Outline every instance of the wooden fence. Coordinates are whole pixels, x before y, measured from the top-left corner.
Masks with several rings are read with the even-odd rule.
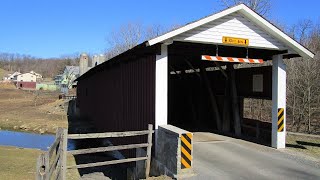
[[[72,100],[77,98],[77,96],[70,95],[66,95],[62,94],[63,95],[59,95],[59,99],[63,99]]]
[[[145,173],[146,177],[149,177],[151,157],[152,137],[153,129],[153,125],[149,124],[148,130],[138,131],[116,132],[99,133],[81,134],[68,134],[66,129],[59,128],[57,132],[55,141],[48,151],[40,155],[38,159],[37,166],[37,170],[36,179],[40,180],[55,179],[59,179],[66,180],[66,169],[83,168],[101,166],[124,163],[131,162],[141,161],[145,161],[145,166],[146,168]],[[76,165],[72,166],[66,166],[67,144],[67,140],[70,139],[108,138],[120,137],[141,136],[139,135],[148,135],[148,142],[146,143],[124,145],[103,147],[85,149],[81,149],[68,151],[69,154],[75,155],[95,153],[100,152],[115,151],[131,149],[140,148],[147,148],[147,155],[144,157],[129,158],[125,159],[107,161]]]
[[[54,143],[51,146],[48,151],[45,152],[40,155],[37,162],[37,166],[36,179],[39,180],[60,179],[65,179],[66,165],[67,142],[67,130],[62,128],[58,128],[55,139]]]

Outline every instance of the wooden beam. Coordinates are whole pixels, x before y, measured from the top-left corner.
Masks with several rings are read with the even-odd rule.
[[[68,135],[68,139],[81,139],[98,138],[102,138],[119,137],[123,137],[136,136],[149,134],[149,130],[145,130],[143,131],[133,131],[121,132],[117,132],[99,133],[81,134],[70,134]],[[154,132],[153,130],[152,133]]]
[[[231,64],[227,66],[228,70],[230,70],[230,74],[231,74],[230,78],[231,82],[231,91],[232,103],[233,115],[234,123],[235,135],[237,136],[241,136],[241,124],[240,117],[239,106],[237,92],[236,84],[235,79],[235,71],[233,65],[234,64]]]
[[[230,132],[230,108],[231,110],[230,105],[230,80],[228,77],[225,81],[225,90],[224,99],[223,114],[222,131],[225,132]]]
[[[202,66],[200,66],[200,72],[202,76],[206,87],[208,91],[211,105],[212,111],[213,112],[217,127],[217,130],[221,130],[222,129],[221,124],[221,117],[219,112],[217,103],[216,98],[213,93],[211,86],[211,84],[208,78],[205,68]]]
[[[57,148],[60,142],[61,137],[63,130],[63,128],[58,128],[56,134],[54,143],[51,145],[48,151],[49,155],[49,158],[51,158],[54,153],[56,153]]]
[[[148,140],[147,155],[146,168],[145,172],[146,180],[149,176],[150,170],[151,158],[151,154],[152,140],[152,136],[153,126],[154,125],[150,124],[148,126],[149,133],[148,136]]]
[[[117,146],[101,147],[97,148],[93,148],[83,149],[67,151],[71,154],[74,155],[85,154],[94,153],[103,152],[119,150],[131,149],[138,148],[148,147],[148,143],[142,143],[140,144],[123,145]]]
[[[228,75],[226,74],[225,70],[223,70],[219,62],[213,61],[217,67],[218,67],[221,72],[225,77],[227,79],[228,79]]]
[[[36,180],[44,180],[49,179],[47,174],[45,173],[47,172],[49,168],[47,164],[46,153],[42,153],[38,158],[36,168]]]
[[[131,158],[118,160],[108,161],[93,163],[83,164],[71,166],[68,166],[67,169],[71,169],[78,168],[78,169],[83,168],[93,167],[100,166],[116,164],[123,163],[139,161],[143,160],[147,160],[147,157],[139,157],[137,158]]]
[[[190,68],[194,70],[194,74],[195,72],[196,74],[200,79],[202,77],[200,75],[189,61],[184,59],[185,63],[186,62]]]
[[[60,144],[61,150],[60,148],[61,158],[60,156],[61,163],[60,163],[61,165],[60,176],[62,180],[65,180],[66,178],[66,173],[67,165],[66,167],[67,157],[67,141],[68,131],[67,129],[63,129],[62,136]]]
[[[58,166],[58,162],[61,155],[61,152],[59,152],[56,156],[54,160],[50,166],[49,173],[48,172],[49,177],[51,177],[54,171],[58,169],[59,167]]]

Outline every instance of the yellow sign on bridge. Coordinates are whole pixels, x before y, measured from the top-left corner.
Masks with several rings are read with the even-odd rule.
[[[230,44],[234,45],[247,46],[249,45],[249,39],[239,38],[233,37],[229,37],[223,36],[222,39],[222,43],[225,44]]]

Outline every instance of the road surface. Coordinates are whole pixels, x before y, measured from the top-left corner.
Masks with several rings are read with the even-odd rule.
[[[299,155],[288,153],[288,150],[278,150],[268,147],[240,140],[207,133],[195,133],[194,138],[194,159],[193,163],[194,171],[196,175],[185,179],[191,180],[196,179],[202,180],[207,179],[222,179],[226,180],[231,179],[291,179],[320,179],[320,159],[314,159]]]

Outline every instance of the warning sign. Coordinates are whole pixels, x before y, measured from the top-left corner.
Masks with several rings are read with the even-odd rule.
[[[223,36],[222,39],[222,43],[225,44],[230,44],[234,45],[247,46],[249,45],[249,39],[240,38],[234,37],[229,37]]]

